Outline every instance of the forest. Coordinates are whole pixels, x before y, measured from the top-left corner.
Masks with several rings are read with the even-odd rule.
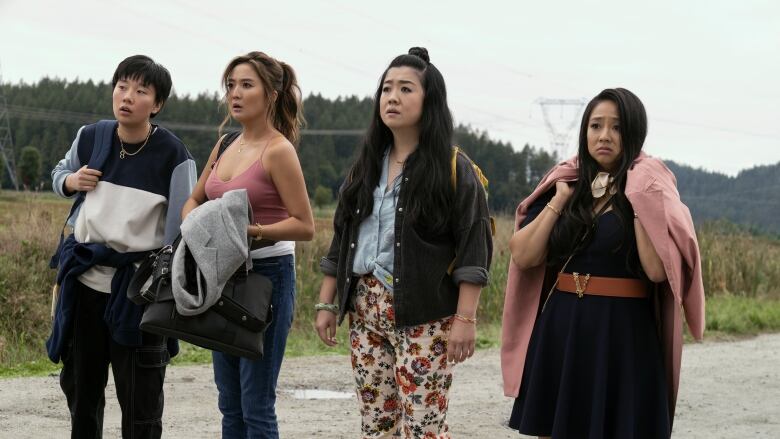
[[[88,81],[70,81],[46,78],[36,83],[1,84],[0,89],[7,102],[18,173],[23,173],[23,183],[29,188],[48,189],[50,170],[68,149],[79,127],[102,118],[111,118],[111,87],[109,83]],[[780,207],[780,163],[744,170],[734,177],[667,161],[668,166],[675,173],[682,199],[690,208],[696,223],[706,220],[724,219],[758,231],[780,234],[780,222],[777,218]],[[371,98],[354,96],[329,99],[317,94],[310,94],[304,98],[304,110],[307,123],[298,150],[310,194],[325,202],[333,199],[362,141],[363,130],[368,126],[372,102]],[[489,198],[491,210],[498,212],[510,212],[558,159],[540,147],[527,144],[517,148],[509,143],[491,139],[489,133],[460,124],[456,131],[456,142],[481,168],[490,181]],[[217,128],[226,116],[218,94],[204,94],[194,96],[172,96],[154,121],[174,131],[188,147],[201,169],[218,136]],[[0,182],[5,189],[11,185],[4,168],[0,173]],[[32,157],[38,151],[40,158],[37,166]]]

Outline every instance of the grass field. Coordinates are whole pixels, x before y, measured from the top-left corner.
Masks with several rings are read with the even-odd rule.
[[[0,191],[0,377],[46,373],[59,368],[46,359],[43,343],[50,329],[51,288],[55,273],[48,268],[49,257],[57,243],[60,228],[71,203],[49,194],[29,194]],[[702,226],[698,230],[707,300],[707,318],[708,336],[738,336],[780,330],[780,240],[751,234],[731,225],[715,223]],[[298,244],[296,248],[297,296],[295,319],[287,350],[288,355],[303,355],[347,352],[343,342],[336,350],[325,347],[312,331],[313,304],[317,302],[320,281],[319,260],[326,253],[331,237],[331,208],[315,211],[317,232],[313,241]],[[482,292],[478,317],[480,321],[478,342],[481,347],[498,346],[504,289],[509,258],[507,243],[511,233],[511,218],[498,217],[490,284]],[[177,363],[209,361],[209,352],[185,344]]]

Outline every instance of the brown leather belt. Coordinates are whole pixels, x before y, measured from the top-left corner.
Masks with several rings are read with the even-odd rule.
[[[565,273],[559,273],[557,287],[558,290],[577,294],[581,298],[583,294],[613,297],[636,298],[643,298],[647,297],[647,288],[645,283],[638,279],[605,277],[591,276],[588,274],[583,274],[575,273],[571,274]]]

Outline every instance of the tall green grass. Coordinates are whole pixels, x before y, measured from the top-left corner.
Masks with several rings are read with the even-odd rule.
[[[59,239],[58,226],[62,226],[70,204],[49,196],[0,192],[0,368],[45,359],[43,342],[50,329],[50,298],[55,272],[48,267],[49,258]]]
[[[705,291],[709,294],[731,294],[741,296],[780,299],[780,239],[757,235],[742,227],[727,222],[711,222],[699,227],[697,232],[700,250],[702,255],[702,269]]]
[[[43,344],[50,329],[51,288],[55,274],[48,266],[49,257],[57,243],[60,228],[71,203],[48,194],[0,192],[0,376],[33,373],[57,369],[46,360]],[[750,333],[780,330],[780,240],[752,234],[736,226],[720,223],[710,223],[698,228],[698,235],[703,261],[703,273],[707,297],[707,321],[709,329],[729,333]],[[288,355],[346,352],[343,340],[342,347],[332,350],[320,343],[313,330],[314,306],[318,299],[320,281],[319,260],[327,251],[332,235],[332,209],[316,209],[316,237],[310,242],[298,243],[296,251],[297,299],[293,327],[288,343]],[[495,346],[498,340],[507,270],[510,257],[507,244],[512,231],[512,218],[498,217],[490,284],[482,292],[478,317],[480,321],[479,346]],[[210,358],[209,353],[186,344],[177,362],[203,362]],[[344,337],[345,327],[340,327],[339,334]]]

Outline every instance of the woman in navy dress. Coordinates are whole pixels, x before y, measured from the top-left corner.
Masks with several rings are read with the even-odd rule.
[[[523,269],[547,263],[549,271],[561,272],[536,321],[525,360],[520,391],[513,408],[509,425],[523,434],[559,438],[668,438],[671,430],[668,407],[667,388],[660,343],[653,312],[652,283],[665,281],[666,276],[662,263],[624,193],[628,171],[640,153],[647,132],[647,117],[641,101],[630,91],[618,88],[604,90],[588,104],[582,119],[578,155],[578,180],[572,183],[558,181],[554,187],[531,204],[527,216],[510,241],[513,262]]]

